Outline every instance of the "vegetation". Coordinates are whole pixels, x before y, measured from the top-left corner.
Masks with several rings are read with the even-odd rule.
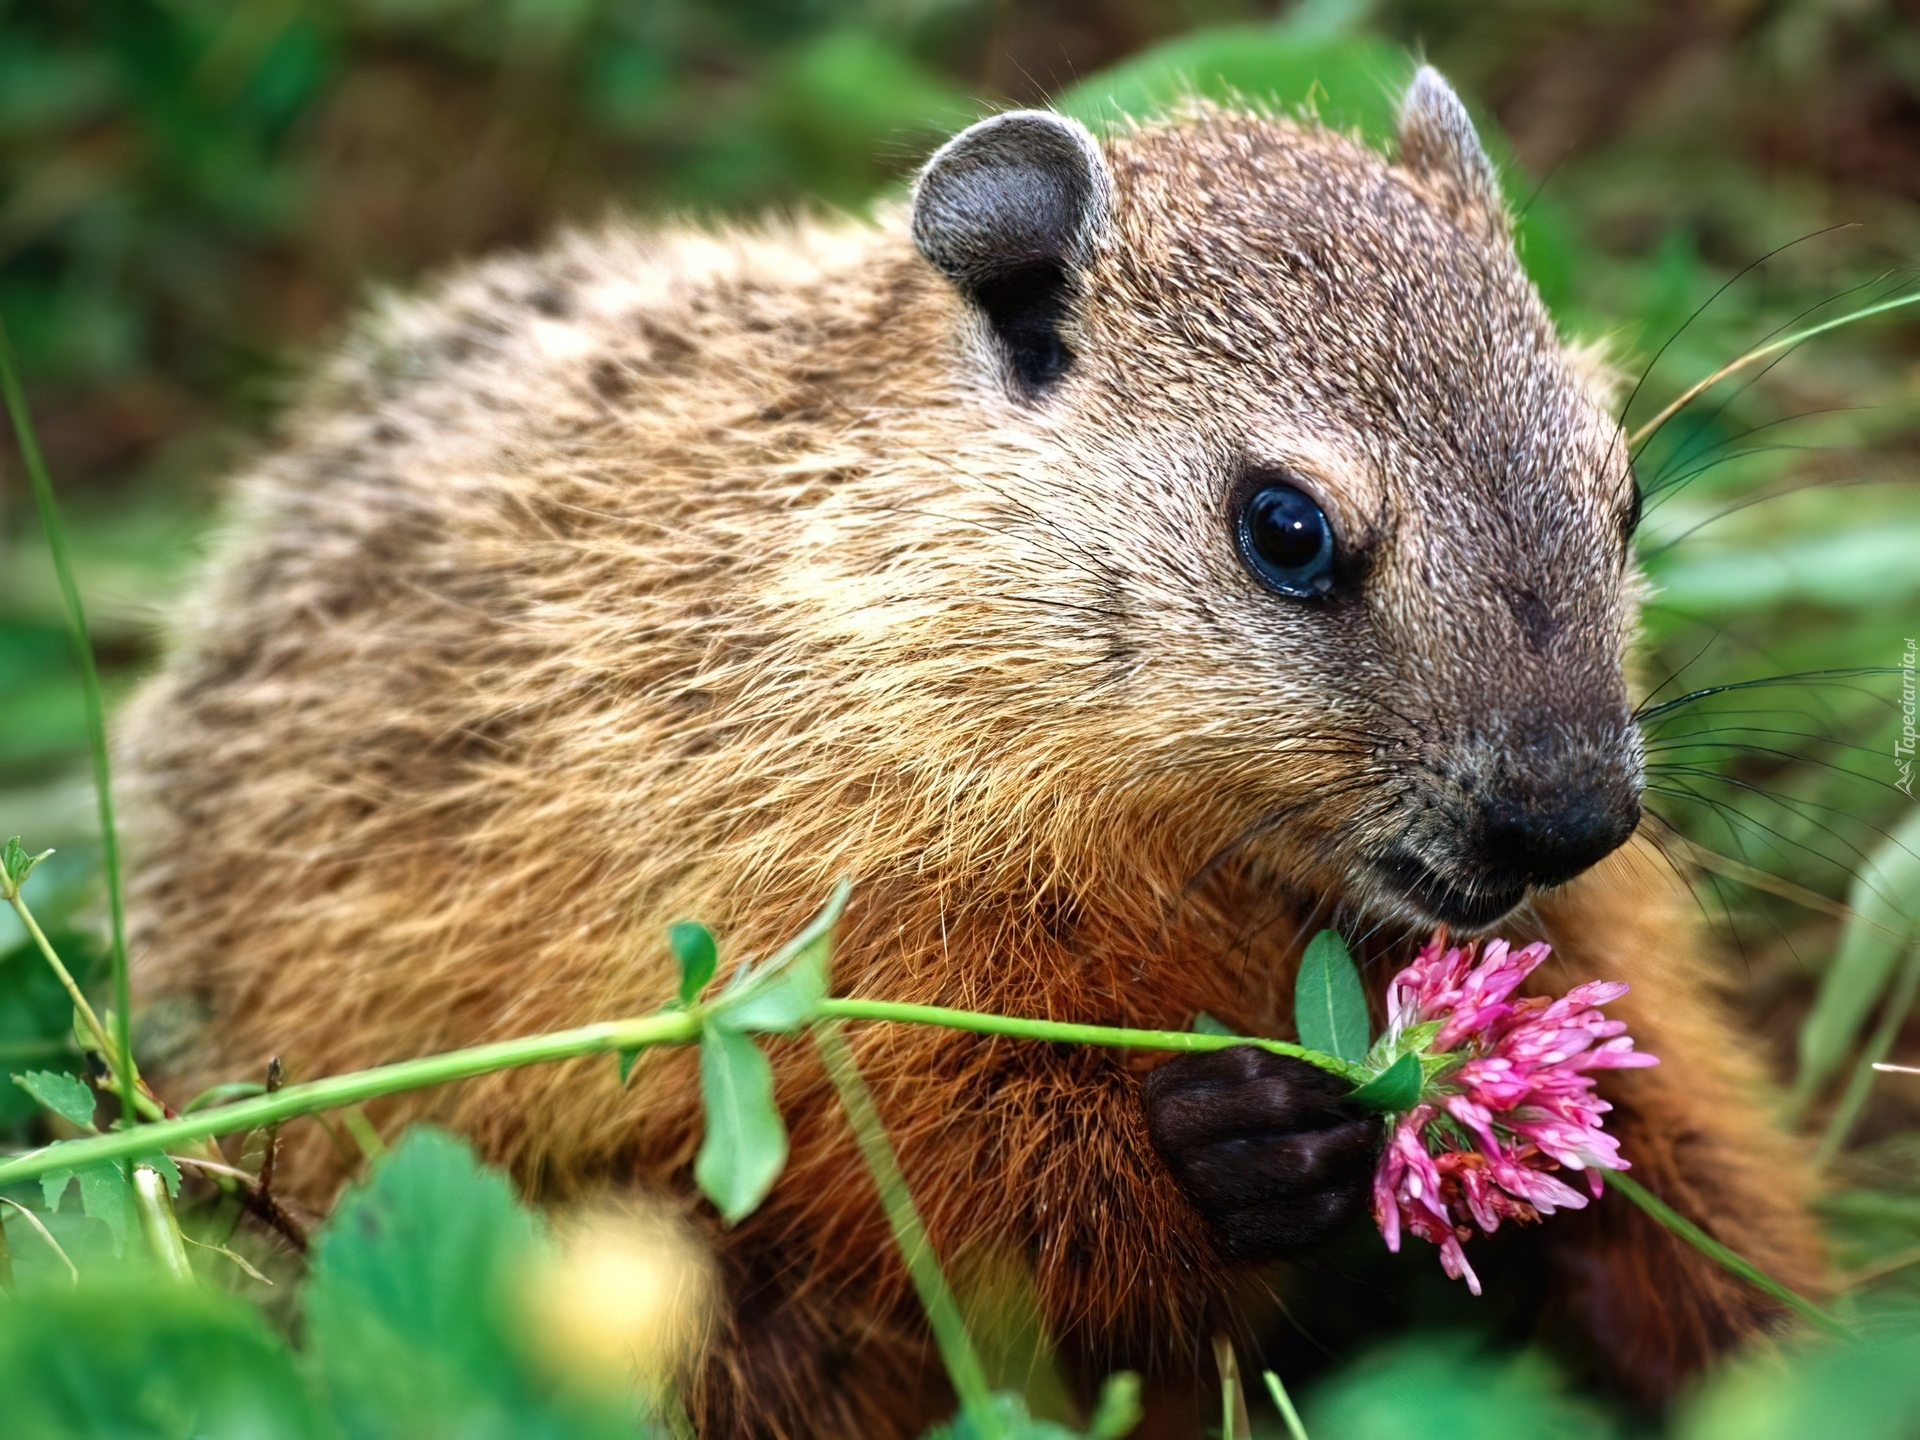
[[[1186,88],[1298,106],[1381,139],[1418,48],[1475,98],[1505,166],[1526,261],[1568,332],[1605,338],[1631,378],[1624,413],[1648,500],[1641,550],[1654,584],[1644,655],[1654,808],[1727,950],[1734,993],[1783,1082],[1783,1122],[1803,1128],[1831,1168],[1836,1311],[1850,1338],[1794,1337],[1788,1358],[1736,1362],[1663,1423],[1674,1436],[1909,1435],[1920,1415],[1920,1079],[1870,1068],[1920,1056],[1906,1029],[1920,979],[1920,815],[1897,753],[1902,658],[1920,633],[1919,322],[1899,307],[1796,341],[1827,323],[1909,295],[1920,219],[1920,42],[1891,3],[1303,2],[1280,21],[1233,0],[1042,7],[959,0],[631,3],[620,0],[0,0],[0,302],[55,481],[109,707],[154,651],[157,605],[176,590],[209,518],[222,465],[261,436],[285,387],[361,290],[605,207],[738,213],[811,198],[856,210],[896,185],[941,134],[993,103],[1049,97],[1095,124],[1151,109]],[[632,1402],[589,1333],[527,1318],[568,1312],[639,1324],[565,1277],[564,1251],[456,1141],[422,1132],[386,1157],[351,1107],[312,1120],[234,1076],[248,1124],[218,1149],[209,1128],[55,1183],[0,1157],[0,1208],[15,1300],[0,1300],[0,1389],[20,1435],[628,1435]],[[44,935],[0,910],[0,1067],[0,1127],[16,1152],[155,1110],[119,1051],[126,1005],[90,776],[89,709],[28,467],[0,467],[0,833],[57,850],[20,890]],[[1315,1438],[1647,1434],[1656,1422],[1574,1389],[1541,1354],[1504,1347],[1457,1304],[1415,1307],[1415,1327],[1384,1350],[1341,1353],[1299,1397]],[[1077,1416],[1011,1339],[925,1267],[918,1274],[977,1435],[1034,1414],[1120,1434],[1125,1390],[1100,1417]],[[366,1180],[298,1262],[262,1193],[278,1124],[325,1124],[366,1153]],[[714,1111],[717,1153],[701,1180],[722,1208],[751,1206],[773,1150],[764,1106]],[[884,1134],[861,1135],[910,1254],[912,1176],[888,1178]],[[710,1053],[751,1091],[756,1050],[715,1038]],[[1256,1426],[1284,1435],[1285,1416],[1248,1386]],[[1732,359],[1781,339],[1789,342],[1690,396]],[[1020,1405],[980,1398],[1013,1375],[1027,1381]],[[857,1076],[840,1070],[850,1116],[861,1119]],[[980,1381],[955,1357],[971,1329]],[[699,936],[675,937],[694,976]]]

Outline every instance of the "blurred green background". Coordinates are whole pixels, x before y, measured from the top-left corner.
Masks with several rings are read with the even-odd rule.
[[[750,216],[775,208],[860,209],[898,186],[943,135],[992,107],[1053,101],[1095,124],[1150,111],[1186,88],[1298,106],[1381,139],[1415,55],[1441,66],[1469,101],[1506,176],[1526,261],[1568,333],[1607,341],[1634,390],[1629,427],[1755,342],[1910,289],[1920,245],[1920,3],[1885,0],[1307,0],[1297,5],[1185,0],[0,0],[0,301],[71,528],[112,700],[152,659],[159,622],[216,514],[224,474],[264,442],[289,388],[371,290],[609,213]],[[1920,307],[1837,331],[1713,390],[1652,436],[1638,458],[1649,501],[1641,547],[1654,582],[1643,670],[1659,701],[1713,685],[1821,671],[1812,678],[1733,691],[1656,717],[1652,801],[1675,848],[1701,862],[1700,906],[1725,950],[1728,990],[1793,1099],[1787,1117],[1834,1149],[1831,1213],[1847,1301],[1884,1315],[1919,1299],[1920,1081],[1862,1069],[1874,1055],[1920,1057],[1909,1035],[1920,825],[1894,767],[1900,653],[1920,624]],[[81,961],[99,948],[82,713],[42,539],[15,455],[0,452],[0,832],[62,849],[36,879],[38,907]],[[0,1065],[75,1064],[62,999],[0,917]],[[1328,1391],[1341,1435],[1428,1433],[1366,1420],[1366,1385]],[[1414,1389],[1479,1372],[1426,1351],[1398,1371]],[[0,1122],[32,1139],[32,1102],[0,1084]],[[1527,1396],[1546,1382],[1503,1369],[1487,1393]],[[1789,1434],[1708,1414],[1702,1434]]]

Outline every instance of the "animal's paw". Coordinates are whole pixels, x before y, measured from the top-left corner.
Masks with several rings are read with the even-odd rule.
[[[1327,1239],[1364,1206],[1380,1142],[1379,1119],[1344,1102],[1348,1083],[1314,1066],[1249,1045],[1179,1056],[1157,1067],[1144,1079],[1143,1097],[1150,1140],[1192,1202],[1211,1225],[1222,1253],[1236,1260],[1259,1261]]]

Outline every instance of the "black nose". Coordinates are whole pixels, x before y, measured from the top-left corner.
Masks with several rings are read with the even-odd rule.
[[[1584,790],[1556,796],[1508,796],[1490,802],[1482,807],[1476,846],[1483,870],[1490,882],[1549,887],[1570,880],[1621,846],[1632,835],[1641,814],[1638,794]]]

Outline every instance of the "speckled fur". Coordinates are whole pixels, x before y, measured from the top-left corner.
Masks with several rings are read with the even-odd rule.
[[[1010,395],[962,301],[911,249],[904,219],[704,234],[612,228],[473,269],[373,313],[240,486],[233,520],[163,670],[126,714],[119,737],[140,852],[134,893],[141,990],[198,1004],[206,1023],[167,1080],[175,1096],[282,1059],[297,1078],[656,1008],[672,989],[666,923],[699,915],[743,958],[793,932],[841,875],[857,882],[835,961],[838,991],[1070,1019],[1184,1028],[1201,1008],[1266,1034],[1291,1034],[1287,1000],[1301,936],[1331,916],[1368,917],[1376,980],[1428,922],[1366,868],[1385,836],[1438,845],[1472,777],[1510,762],[1515,727],[1549,724],[1616,690],[1637,588],[1619,517],[1629,489],[1619,433],[1583,385],[1483,198],[1313,126],[1200,110],[1108,141],[1113,207],[1069,333],[1079,363],[1043,402]],[[1097,1360],[1178,1370],[1235,1283],[1144,1137],[1135,1059],[902,1028],[855,1028],[853,1039],[943,1255],[1011,1248],[1030,1263],[1054,1329]],[[916,1435],[946,1398],[871,1192],[811,1050],[773,1046],[794,1159],[764,1210],[716,1238],[734,1309],[696,1395],[706,1437]],[[1762,1121],[1740,1045],[1717,1017],[1685,903],[1638,846],[1505,923],[1560,947],[1552,985],[1601,974],[1635,983],[1621,1010],[1663,1067],[1613,1078],[1625,1149],[1648,1183],[1773,1272],[1804,1286],[1819,1273],[1799,1159]],[[456,1127],[544,1199],[610,1184],[687,1189],[700,1128],[690,1052],[649,1054],[624,1092],[606,1060],[519,1070],[374,1106],[383,1129],[425,1116]],[[1547,1226],[1569,1323],[1654,1396],[1773,1312],[1611,1199]],[[1367,566],[1364,602],[1310,610],[1256,587],[1228,541],[1227,489],[1243,464],[1289,465],[1308,479]],[[290,1131],[284,1183],[321,1208],[341,1181],[336,1153],[308,1126]]]

